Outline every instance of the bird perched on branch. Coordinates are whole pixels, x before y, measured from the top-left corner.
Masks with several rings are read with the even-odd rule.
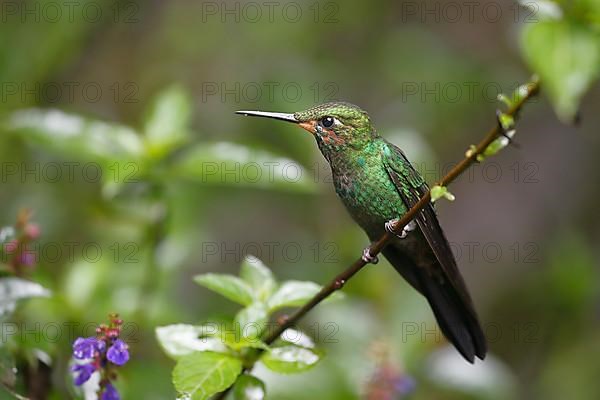
[[[392,222],[405,214],[429,189],[423,178],[413,167],[401,150],[378,135],[368,114],[357,106],[342,102],[331,102],[292,114],[257,111],[238,111],[239,114],[276,119],[296,124],[313,134],[320,150],[330,165],[336,192],[354,219],[367,234],[371,241],[377,241],[387,230],[394,234],[393,240],[381,251],[395,269],[417,290],[427,298],[442,332],[466,360],[472,363],[476,357],[483,359],[486,353],[486,342],[469,294],[447,240],[439,224],[431,202],[398,234],[392,231]],[[370,255],[368,246],[363,252],[363,261],[377,263],[377,258]]]

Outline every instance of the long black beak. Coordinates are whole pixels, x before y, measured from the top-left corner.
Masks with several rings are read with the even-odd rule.
[[[236,111],[236,114],[239,114],[247,116],[251,116],[262,117],[280,120],[295,123],[301,122],[295,118],[293,114],[273,112],[253,111]]]

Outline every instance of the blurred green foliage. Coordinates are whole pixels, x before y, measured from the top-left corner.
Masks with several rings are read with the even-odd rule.
[[[573,121],[578,110],[580,100],[590,87],[600,75],[600,2],[592,0],[557,3],[545,2],[546,7],[544,13],[539,13],[540,22],[527,25],[523,33],[523,53],[533,70],[539,74],[552,100],[559,117],[566,122]],[[523,1],[522,3],[534,7],[540,3]]]
[[[25,376],[46,373],[51,384],[50,400],[74,397],[68,365],[73,339],[86,335],[108,312],[115,311],[132,323],[125,328],[133,357],[117,381],[124,398],[165,399],[175,395],[170,375],[176,363],[162,352],[154,328],[175,324],[196,327],[208,322],[226,322],[237,311],[232,303],[195,286],[191,277],[201,273],[229,273],[236,270],[248,252],[262,258],[282,280],[324,282],[359,255],[367,240],[345,213],[330,187],[327,169],[311,138],[287,127],[235,117],[233,110],[250,108],[290,112],[338,97],[367,108],[381,134],[400,145],[432,183],[449,163],[456,161],[493,121],[496,96],[537,72],[553,108],[543,99],[527,108],[519,127],[520,150],[503,151],[493,159],[500,178],[475,168],[451,189],[459,201],[439,206],[441,219],[472,292],[490,342],[491,354],[486,362],[469,367],[446,348],[425,302],[384,263],[364,271],[345,289],[346,299],[319,306],[300,326],[328,355],[306,374],[282,376],[260,366],[254,374],[265,383],[269,398],[288,400],[312,398],[343,399],[370,398],[370,383],[385,369],[394,380],[412,376],[416,382],[413,399],[598,398],[598,261],[597,167],[600,92],[594,83],[599,71],[598,1],[560,2],[559,16],[543,1],[534,13],[509,1],[493,3],[502,11],[498,19],[482,13],[488,2],[477,3],[473,19],[463,7],[460,18],[450,18],[443,2],[283,2],[277,5],[271,21],[265,7],[257,20],[243,11],[249,2],[171,2],[79,1],[71,18],[66,8],[57,19],[49,11],[60,2],[40,1],[2,3],[0,31],[0,138],[2,226],[12,226],[19,208],[31,208],[42,232],[37,244],[38,266],[27,278],[53,295],[20,302],[11,316],[4,320],[0,362],[4,371],[17,367],[17,380],[2,374],[2,382],[26,394]],[[578,110],[582,118],[577,130],[554,119],[554,108],[562,121],[571,121]],[[303,11],[297,20],[281,10],[293,3]],[[261,385],[251,379],[233,391],[241,397],[247,385],[261,390]],[[101,10],[100,19],[81,12],[89,4]],[[285,175],[288,165],[301,172],[298,179]],[[500,248],[497,259],[482,250]],[[57,179],[49,172],[58,165],[62,175]],[[264,165],[274,165],[272,176]]]

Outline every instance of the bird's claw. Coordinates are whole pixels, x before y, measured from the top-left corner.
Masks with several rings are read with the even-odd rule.
[[[400,234],[398,234],[393,228],[393,224],[398,220],[392,220],[388,221],[384,224],[386,231],[397,237],[401,239],[403,239],[407,236],[407,232],[404,228]]]
[[[413,231],[416,227],[416,222],[415,224],[414,220],[409,222],[402,230],[402,231],[399,235],[393,228],[393,224],[397,222],[398,220],[397,219],[388,221],[384,224],[386,231],[401,239],[405,239],[409,232]]]
[[[363,251],[361,259],[366,263],[376,264],[380,261],[379,260],[377,256],[372,256],[370,253],[370,247],[366,247]]]

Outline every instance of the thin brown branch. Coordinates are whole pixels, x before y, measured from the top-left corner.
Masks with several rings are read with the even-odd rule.
[[[263,340],[267,344],[272,344],[287,329],[293,326],[305,315],[325,299],[343,287],[346,282],[368,264],[360,257],[351,266],[337,276],[308,302],[289,317],[278,322],[278,326]],[[498,123],[488,132],[482,141],[435,185],[447,186],[455,180],[473,164],[477,162],[478,156],[483,154],[490,144],[504,133]],[[411,209],[392,225],[392,230],[399,233],[431,200],[431,195],[428,191]],[[515,103],[511,107],[506,113],[516,119],[520,110],[527,101],[539,92],[539,84],[536,80],[526,85],[527,92]],[[369,254],[374,257],[379,254],[394,236],[387,231],[383,236],[369,247]],[[216,396],[215,400],[224,399],[228,393],[229,389]],[[251,365],[244,370],[246,372],[252,369]]]

